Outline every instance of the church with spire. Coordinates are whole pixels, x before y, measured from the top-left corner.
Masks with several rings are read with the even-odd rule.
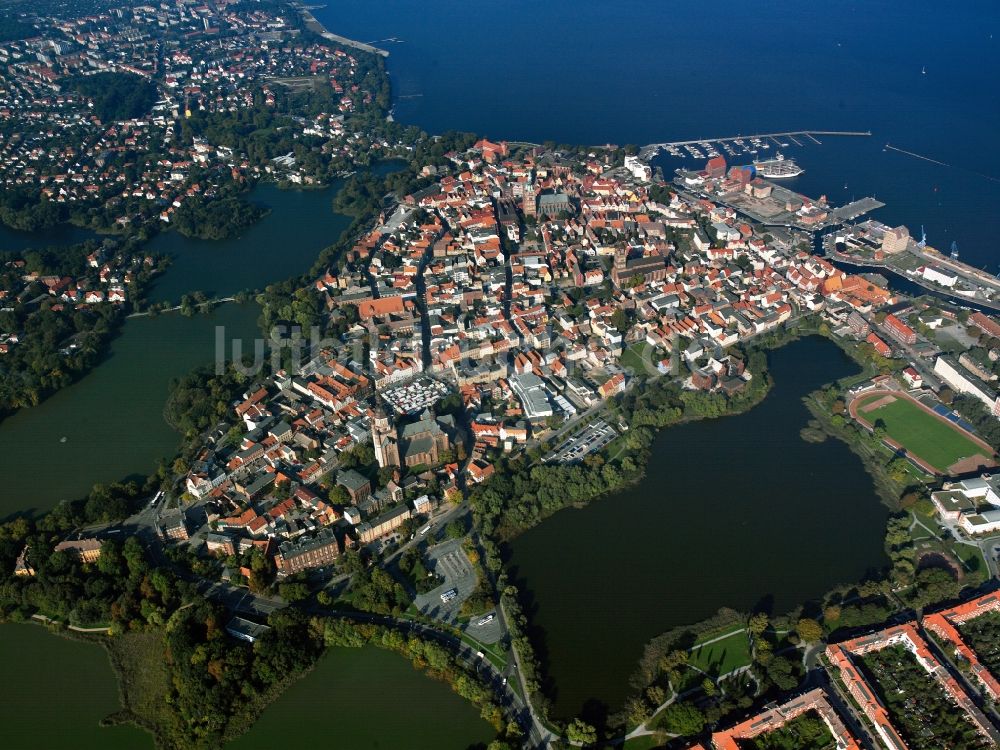
[[[430,410],[424,410],[418,421],[403,425],[401,430],[380,404],[374,412],[372,419],[372,437],[376,458],[380,467],[410,467],[422,465],[430,467],[440,464],[442,454],[451,448],[455,425],[454,419],[449,415],[435,417]]]

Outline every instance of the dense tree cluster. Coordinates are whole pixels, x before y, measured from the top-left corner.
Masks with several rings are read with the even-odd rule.
[[[344,571],[353,574],[350,590],[346,598],[348,603],[360,610],[385,615],[398,615],[404,612],[412,601],[405,588],[385,569],[374,566],[369,567],[356,550],[347,550],[341,561]]]
[[[65,551],[54,551],[57,542],[72,528],[83,522],[100,522],[124,516],[131,512],[142,489],[135,484],[97,486],[86,501],[65,505],[37,521],[22,517],[0,525],[0,614],[21,619],[36,612],[83,626],[110,624],[119,629],[162,625],[171,610],[180,603],[185,587],[172,573],[149,565],[142,545],[136,537],[128,536],[124,542],[113,540],[102,542],[100,559],[94,564],[83,564]],[[26,547],[26,561],[36,571],[34,576],[13,576],[15,561]]]
[[[398,563],[398,567],[401,573],[407,577],[410,587],[419,594],[427,593],[443,583],[443,579],[427,568],[424,562],[422,553],[417,549],[410,549],[401,556]]]
[[[172,218],[172,223],[176,230],[186,236],[212,240],[220,240],[236,235],[243,229],[252,225],[267,213],[265,208],[234,196],[219,198],[192,197],[184,201]]]
[[[996,450],[1000,450],[1000,420],[991,415],[990,411],[977,399],[963,395],[955,395],[951,405],[967,420],[971,423],[973,427],[980,436]]]
[[[50,301],[46,300],[36,312],[16,312],[9,314],[22,322],[12,322],[9,326],[19,333],[21,340],[0,361],[0,415],[39,404],[47,395],[73,382],[77,376],[96,363],[112,333],[117,329],[118,311],[113,305],[106,303],[68,313],[53,310]],[[0,328],[8,328],[3,323]]]
[[[0,19],[0,42],[5,42],[29,38],[37,35],[36,29],[30,24],[13,17],[7,16]]]
[[[42,197],[40,191],[25,187],[7,188],[0,192],[0,222],[19,231],[32,232],[59,224],[68,218],[68,210],[65,206]]]
[[[166,629],[164,639],[166,659],[171,675],[171,692],[167,700],[171,708],[171,726],[161,728],[168,747],[183,748],[216,748],[251,725],[260,709],[286,684],[314,665],[324,648],[323,629],[297,610],[289,608],[276,611],[268,619],[269,630],[262,634],[252,646],[236,641],[226,634],[225,626],[229,616],[223,609],[199,600],[193,606],[177,611]]]
[[[65,86],[91,99],[93,103],[93,112],[105,124],[115,121],[139,118],[149,112],[156,99],[157,94],[155,85],[143,77],[131,73],[115,72],[100,72],[94,74],[74,77],[66,81]]]
[[[190,438],[218,423],[226,417],[231,403],[248,381],[247,377],[231,366],[222,373],[217,375],[212,367],[201,367],[171,381],[167,400],[164,409],[164,417],[168,424]]]
[[[320,324],[323,318],[323,313],[319,296],[293,279],[268,286],[255,300],[262,306],[262,325],[266,336],[277,326],[298,326],[303,334],[308,336],[312,327]]]

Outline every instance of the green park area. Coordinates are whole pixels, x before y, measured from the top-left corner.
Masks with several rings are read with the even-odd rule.
[[[661,747],[663,743],[662,738],[655,734],[642,735],[626,740],[624,746],[626,750],[652,750]]]
[[[692,649],[688,663],[714,677],[720,676],[751,663],[750,644],[745,630],[740,630],[718,640],[714,640],[704,645],[697,645]]]
[[[624,350],[621,360],[622,367],[630,370],[637,375],[645,375],[650,374],[650,366],[655,366],[656,362],[651,359],[652,352],[649,344],[643,341],[639,341],[632,344]]]
[[[882,393],[860,398],[857,415],[874,426],[884,423],[886,435],[901,445],[910,453],[942,471],[946,471],[961,459],[984,454],[986,450],[974,442],[960,429],[932,415],[911,400],[899,396],[889,403],[885,403],[869,410],[865,409],[886,397]]]

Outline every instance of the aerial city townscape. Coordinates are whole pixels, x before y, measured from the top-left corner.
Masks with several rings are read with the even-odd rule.
[[[696,41],[683,32],[636,64],[669,57],[683,78],[687,51],[735,77],[704,119],[676,93],[659,101],[651,78],[593,69],[593,95],[588,123],[569,111],[570,75],[558,59],[581,40],[553,40],[525,79],[521,61],[482,57],[482,41],[536,8],[461,9],[439,2],[301,4],[284,0],[169,0],[157,3],[39,0],[4,3],[0,23],[0,434],[5,482],[0,497],[0,740],[3,748],[534,748],[605,747],[722,750],[946,750],[1000,747],[1000,270],[995,158],[919,152],[888,141],[911,116],[900,97],[939,73],[907,56],[887,58],[880,35],[829,36],[834,64],[870,71],[873,105],[849,97],[864,75],[817,78],[835,100],[826,121],[754,108],[738,67],[764,64],[754,81],[796,86],[761,50],[722,51],[733,29]],[[995,141],[1000,115],[994,87],[1000,62],[990,33],[977,28],[970,53],[985,61],[964,86],[945,79],[948,111],[972,110],[967,138]],[[1000,15],[985,5],[928,22],[966,30]],[[608,5],[580,3],[583,35],[607,24]],[[779,2],[763,16],[816,27],[797,5]],[[570,6],[537,10],[546,38],[555,22],[573,27]],[[644,144],[595,143],[621,133],[663,133]],[[685,19],[697,11],[664,6],[653,17]],[[594,47],[595,69],[617,58]],[[434,86],[449,92],[431,113]]]

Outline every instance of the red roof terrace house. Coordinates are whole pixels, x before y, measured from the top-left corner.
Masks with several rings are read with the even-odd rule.
[[[878,336],[873,332],[868,334],[866,341],[873,346],[876,352],[883,357],[890,357],[892,352],[891,348]]]
[[[951,651],[968,665],[968,672],[975,680],[989,699],[995,702],[1000,702],[1000,681],[981,663],[978,655],[967,643],[958,630],[959,626],[989,612],[1000,612],[1000,593],[995,592],[943,611],[925,616],[922,621],[923,626],[941,640],[946,649]]]
[[[962,711],[975,729],[995,745],[1000,740],[1000,736],[958,682],[932,653],[927,643],[918,632],[914,623],[910,622],[856,638],[842,643],[828,645],[825,653],[833,668],[832,673],[838,675],[845,688],[872,724],[883,746],[889,750],[906,750],[910,748],[892,722],[889,712],[871,683],[854,659],[866,654],[901,645],[911,652],[917,662],[937,683],[958,711]]]
[[[776,731],[803,714],[810,712],[816,713],[824,723],[832,736],[837,750],[861,750],[862,745],[853,735],[833,706],[823,689],[816,688],[790,700],[785,703],[766,710],[727,730],[712,733],[711,744],[712,750],[743,750],[745,741]],[[705,749],[700,744],[688,750]]]
[[[894,315],[888,314],[883,323],[882,327],[889,335],[906,344],[915,344],[917,337],[916,332]]]

